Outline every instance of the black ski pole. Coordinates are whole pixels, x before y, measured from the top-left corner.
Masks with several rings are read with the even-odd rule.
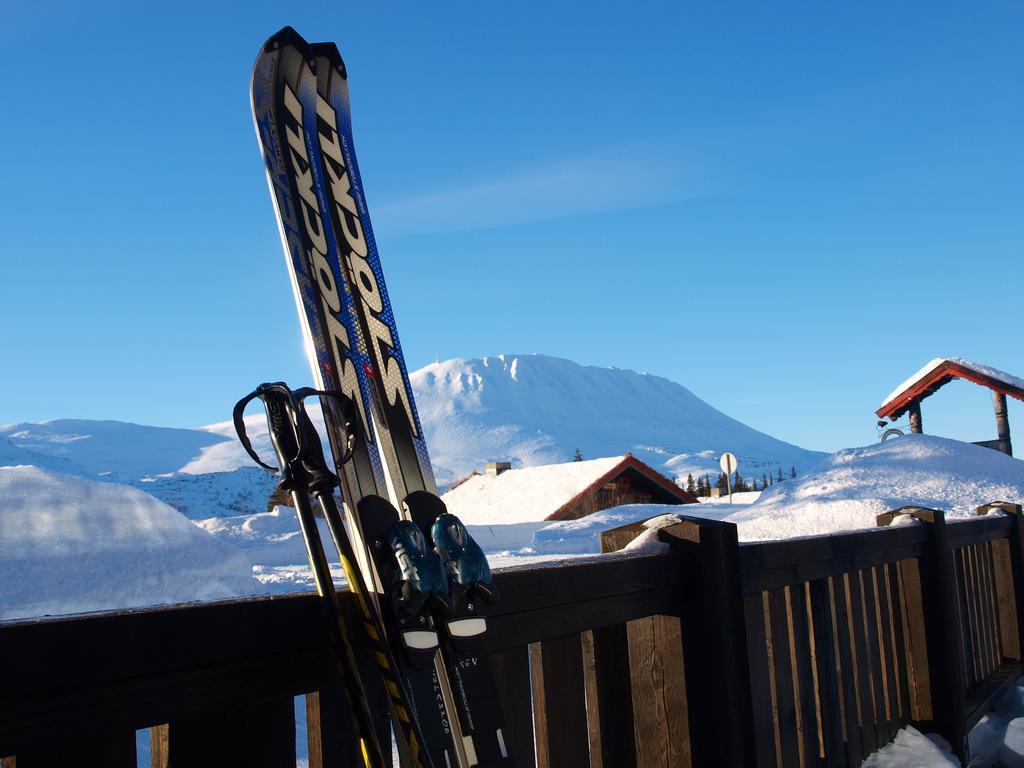
[[[354,428],[355,414],[351,400],[339,393],[303,388],[292,392],[297,408],[297,427],[303,449],[303,463],[309,478],[308,491],[318,502],[336,548],[351,591],[356,600],[366,636],[370,639],[374,657],[384,680],[393,711],[394,720],[408,747],[409,757],[414,768],[429,768],[432,764],[421,729],[403,682],[398,672],[398,666],[390,646],[386,643],[381,619],[371,604],[370,591],[358,567],[358,560],[334,497],[334,490],[340,483],[338,477],[328,469],[319,436],[305,408],[305,398],[312,396],[333,399],[349,436],[345,451],[338,463],[343,464],[349,458],[355,434]]]
[[[279,488],[290,492],[298,517],[315,583],[324,610],[328,632],[336,657],[353,718],[353,724],[359,737],[361,758],[367,768],[387,768],[376,732],[365,691],[358,669],[353,646],[349,637],[307,493],[312,479],[303,461],[306,447],[299,430],[298,407],[290,389],[282,382],[261,385],[237,403],[234,410],[234,424],[240,440],[247,451],[261,466],[281,474]],[[256,455],[245,432],[243,415],[246,405],[258,397],[265,407],[271,441],[281,466],[279,470],[266,464]]]

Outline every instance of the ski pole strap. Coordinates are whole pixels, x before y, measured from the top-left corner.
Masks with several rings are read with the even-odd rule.
[[[313,389],[307,386],[293,391],[293,395],[297,404],[300,416],[300,424],[303,428],[306,447],[308,452],[307,461],[314,461],[318,459],[326,465],[319,438],[306,410],[305,401],[308,397],[316,396],[320,397],[322,408],[326,411],[332,411],[335,417],[334,422],[343,428],[343,439],[337,448],[342,454],[336,458],[336,464],[340,465],[348,462],[352,455],[356,440],[355,418],[356,410],[351,398],[338,391]]]
[[[261,399],[267,411],[267,422],[270,432],[270,438],[282,467],[300,458],[301,444],[295,435],[294,427],[290,428],[291,439],[285,434],[285,426],[281,420],[282,416],[291,422],[295,421],[289,412],[295,413],[295,402],[292,391],[283,381],[261,384],[235,404],[231,417],[240,442],[253,461],[262,467],[272,472],[280,472],[281,468],[271,466],[259,458],[246,431],[245,411],[248,404],[257,398]],[[281,406],[273,410],[280,415],[273,417],[271,413],[269,397],[279,401]],[[286,449],[283,454],[281,449]]]

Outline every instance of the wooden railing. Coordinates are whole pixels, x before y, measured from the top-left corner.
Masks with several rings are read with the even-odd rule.
[[[518,766],[567,766],[854,766],[908,723],[941,733],[963,754],[966,733],[1021,672],[1024,543],[1019,506],[999,505],[999,513],[947,524],[941,512],[909,508],[881,517],[878,529],[779,542],[738,544],[734,525],[690,517],[660,533],[668,551],[631,556],[617,555],[495,574],[502,601],[490,618],[489,649],[507,722],[506,738]],[[8,766],[87,764],[134,767],[136,729],[150,728],[153,766],[295,766],[295,696],[305,694],[310,766],[354,766],[353,742],[315,596],[300,595],[10,624],[0,627],[0,753]],[[606,533],[604,546],[616,550],[638,532],[638,525]]]

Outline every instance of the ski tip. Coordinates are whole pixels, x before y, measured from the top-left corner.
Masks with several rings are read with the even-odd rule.
[[[311,47],[313,54],[317,59],[322,58],[326,59],[330,62],[330,66],[336,70],[342,78],[347,79],[347,69],[343,59],[335,43],[331,42],[312,43]]]
[[[267,40],[262,49],[264,53],[270,53],[286,47],[291,47],[299,51],[312,67],[314,62],[314,55],[312,52],[310,44],[291,26],[285,26]]]

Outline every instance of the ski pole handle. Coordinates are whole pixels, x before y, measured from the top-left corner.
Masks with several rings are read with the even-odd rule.
[[[293,414],[298,410],[292,392],[284,382],[274,382],[260,384],[256,389],[237,402],[233,410],[233,421],[236,432],[241,443],[248,454],[258,465],[274,473],[282,471],[290,463],[301,458],[303,443],[298,436]],[[270,437],[279,461],[281,468],[272,466],[264,462],[255,451],[247,434],[244,422],[244,411],[248,404],[258,398],[263,402],[266,412]]]

